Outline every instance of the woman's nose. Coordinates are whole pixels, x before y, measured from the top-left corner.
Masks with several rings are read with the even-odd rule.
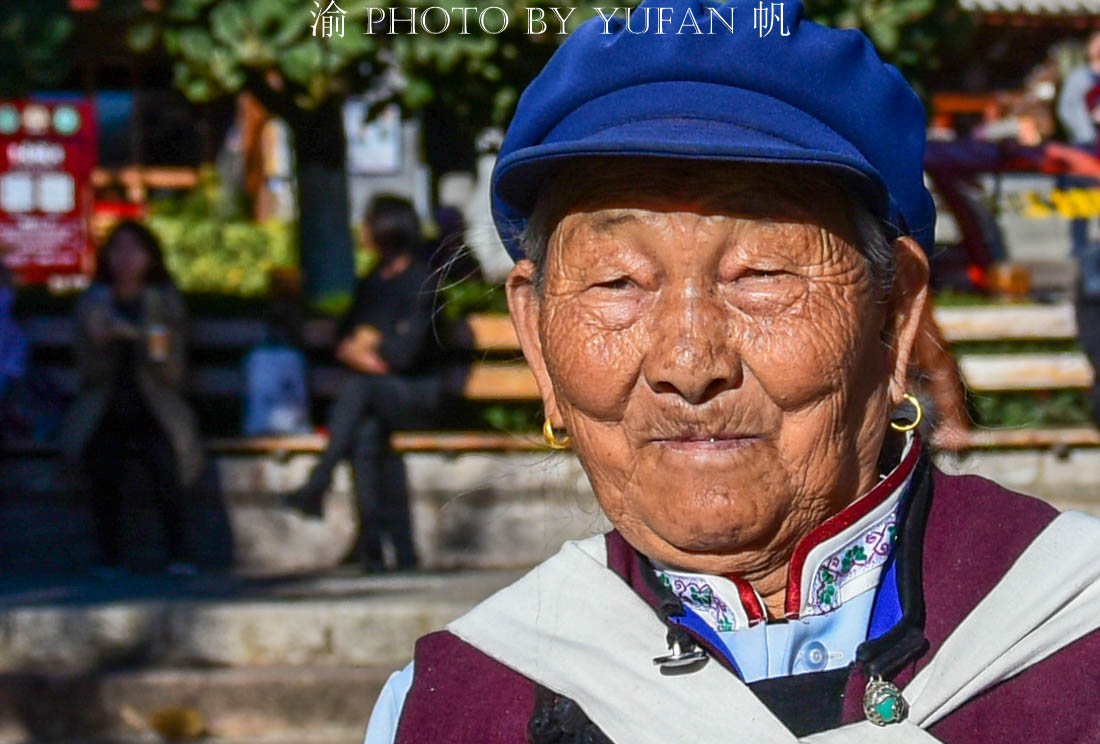
[[[729,325],[723,309],[705,298],[691,297],[690,292],[676,308],[666,306],[657,312],[654,338],[644,365],[644,374],[651,389],[660,394],[675,394],[694,405],[703,404],[725,391],[740,387],[743,375],[741,358],[731,342]]]

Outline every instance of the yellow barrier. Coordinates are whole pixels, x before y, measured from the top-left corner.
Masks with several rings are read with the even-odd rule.
[[[1064,190],[1056,189],[1051,191],[1046,200],[1037,191],[1027,191],[1009,198],[1012,206],[1019,214],[1027,218],[1042,219],[1057,217],[1068,219],[1088,218],[1100,216],[1100,188],[1073,188]]]

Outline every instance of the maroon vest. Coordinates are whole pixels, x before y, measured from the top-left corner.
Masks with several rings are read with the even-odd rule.
[[[1009,491],[976,475],[955,477],[935,471],[922,558],[927,650],[914,656],[893,678],[903,688],[940,647],[950,633],[999,580],[1033,539],[1058,513],[1043,501]],[[414,681],[404,705],[396,740],[399,744],[526,744],[526,728],[534,707],[536,684],[443,630],[421,638],[416,647]],[[1100,632],[1096,631],[968,702],[932,727],[929,732],[948,744],[1100,743]],[[862,695],[867,676],[855,667],[847,684],[842,723],[862,721]]]

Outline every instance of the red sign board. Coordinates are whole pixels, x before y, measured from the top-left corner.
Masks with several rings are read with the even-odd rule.
[[[0,100],[0,248],[6,264],[26,282],[45,282],[54,276],[88,274],[94,268],[94,250],[89,229],[93,200],[91,176],[97,160],[97,143],[93,103],[89,99],[61,100],[32,99],[28,100]]]

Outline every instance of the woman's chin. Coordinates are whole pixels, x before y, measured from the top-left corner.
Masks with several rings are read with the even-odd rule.
[[[701,573],[721,573],[738,572],[746,569],[745,561],[749,554],[758,552],[762,543],[768,542],[767,530],[762,530],[757,524],[746,524],[743,529],[728,528],[719,533],[709,530],[691,531],[680,524],[664,529],[647,528],[644,534],[633,536],[628,531],[620,530],[628,540],[643,553],[668,566]]]

